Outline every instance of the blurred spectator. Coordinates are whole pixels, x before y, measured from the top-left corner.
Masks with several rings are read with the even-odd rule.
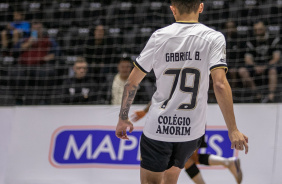
[[[228,71],[227,76],[229,80],[230,86],[231,84],[232,89],[236,88],[237,82],[237,76],[238,64],[240,52],[239,50],[240,46],[240,42],[238,38],[237,31],[237,26],[235,22],[233,21],[227,21],[224,25],[224,34],[226,41],[226,61],[228,65]],[[208,103],[217,103],[216,98],[213,89],[213,80],[210,80],[209,85],[208,99]]]
[[[10,74],[12,77],[15,86],[21,89],[28,89],[28,86],[36,86],[40,89],[53,87],[54,81],[50,79],[56,75],[54,68],[54,65],[56,58],[59,54],[59,48],[57,44],[54,40],[49,38],[44,32],[42,23],[36,21],[32,21],[31,36],[27,38],[21,40],[17,45],[15,50],[20,52],[17,54],[19,55],[18,62],[15,67],[11,68]],[[22,93],[25,90],[18,90]]]
[[[118,72],[115,76],[112,83],[111,96],[112,96],[111,100],[111,104],[116,105],[117,105],[121,104],[123,93],[124,87],[132,69],[132,65],[130,61],[130,60],[125,58],[120,61],[117,68],[118,68]]]
[[[120,105],[121,103],[124,89],[124,85],[125,85],[130,74],[133,66],[130,58],[122,58],[119,62],[118,67],[117,65],[118,73],[114,76],[115,77],[109,81],[112,81],[108,84],[111,84],[109,92],[111,92],[110,97],[111,101],[110,99],[112,105]],[[135,98],[134,103],[146,103],[151,100],[145,88],[145,85],[144,87],[142,82],[139,87],[138,92]]]
[[[13,19],[14,21],[7,25],[5,29],[1,32],[1,44],[2,50],[4,53],[4,55],[10,54],[9,49],[13,48],[19,41],[20,38],[23,37],[28,37],[30,33],[30,23],[26,21],[24,21],[25,16],[24,16],[23,12],[19,10],[15,10],[13,13]]]
[[[108,39],[105,35],[105,29],[103,25],[97,25],[92,32],[91,30],[90,33],[90,38],[86,41],[85,52],[84,50],[86,60],[90,66],[90,70],[89,73],[95,75],[100,74],[99,78],[100,77],[103,77],[104,74],[109,72],[111,68],[110,68],[109,64],[110,64],[113,57],[112,55],[113,53],[113,45],[110,39]]]
[[[42,23],[35,21],[33,21],[31,30],[31,34],[29,38],[24,39],[17,45],[20,49],[19,64],[30,66],[45,64],[51,61],[54,61],[56,56],[59,54],[58,46],[55,40],[51,39],[44,33],[44,29]]]
[[[256,23],[255,23],[253,27],[254,35],[253,39],[249,40],[246,44],[247,50],[244,57],[245,65],[244,67],[239,68],[239,74],[244,85],[250,87],[256,96],[257,100],[261,99],[261,90],[258,89],[257,85],[263,85],[262,81],[266,77],[268,77],[268,90],[265,97],[262,102],[275,102],[275,94],[277,86],[277,79],[278,81],[277,75],[278,63],[280,59],[281,55],[281,51],[279,49],[279,44],[281,43],[281,39],[278,37],[273,37],[268,34],[265,24],[261,21]],[[254,78],[256,79],[260,78],[262,80],[253,80]]]
[[[227,52],[226,54],[227,58],[226,58],[228,66],[228,77],[230,80],[230,84],[232,88],[235,88],[237,85],[237,72],[240,60],[243,58],[243,54],[244,54],[241,49],[243,48],[242,43],[239,38],[237,32],[237,26],[235,22],[233,21],[226,21],[224,29],[226,41],[226,48]]]
[[[64,81],[63,88],[63,103],[74,104],[94,104],[98,99],[97,97],[99,92],[98,88],[98,84],[95,82],[87,75],[88,65],[84,57],[77,57],[73,67],[74,73],[74,77],[68,79]]]

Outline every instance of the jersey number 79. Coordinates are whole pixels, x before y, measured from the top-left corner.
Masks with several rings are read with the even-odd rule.
[[[200,71],[196,69],[192,68],[185,68],[183,69],[169,69],[164,72],[164,75],[174,75],[174,80],[172,88],[168,99],[162,104],[161,108],[164,109],[166,108],[168,103],[171,99],[176,89],[179,79],[180,79],[180,90],[185,93],[192,93],[192,98],[190,103],[184,103],[179,105],[178,108],[180,110],[190,110],[195,108],[197,103],[197,98],[199,85],[200,77]],[[194,82],[192,86],[186,86],[186,82],[187,74],[191,74],[194,75]],[[181,77],[178,76],[181,75]]]

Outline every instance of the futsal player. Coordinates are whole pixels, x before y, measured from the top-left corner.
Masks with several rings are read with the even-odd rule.
[[[223,166],[228,169],[234,177],[237,183],[240,184],[242,181],[242,171],[240,165],[240,159],[235,157],[226,158],[219,156],[211,154],[199,154],[197,149],[193,154],[188,160],[185,164],[184,168],[189,177],[197,184],[205,184],[205,182],[199,169],[196,164],[200,164],[210,166],[214,166],[218,165]],[[151,101],[150,101],[145,108],[146,109],[135,111],[131,116],[131,121],[136,122],[143,118],[149,110],[151,105]],[[209,145],[205,142],[205,138],[203,135],[200,147],[201,148],[205,148]]]
[[[207,101],[207,94],[209,82],[209,75],[211,74],[214,84],[214,90],[228,129],[231,147],[240,150],[244,150],[248,153],[248,138],[238,130],[235,119],[233,108],[231,89],[227,81],[225,72],[227,70],[225,50],[226,45],[224,37],[221,33],[211,29],[202,24],[198,23],[199,13],[202,13],[204,5],[200,0],[172,0],[171,9],[176,21],[171,25],[158,30],[153,33],[144,49],[140,55],[136,60],[135,67],[131,73],[125,86],[119,118],[116,128],[116,137],[123,139],[129,139],[126,132],[129,127],[129,132],[133,132],[133,125],[128,118],[129,109],[134,99],[139,84],[148,72],[153,69],[156,76],[156,83],[157,89],[152,98],[152,104],[148,114],[141,139],[141,164],[140,175],[142,184],[162,184],[176,184],[181,170],[188,159],[201,144],[201,138],[205,132]]]

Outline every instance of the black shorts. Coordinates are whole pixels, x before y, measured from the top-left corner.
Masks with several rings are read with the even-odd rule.
[[[201,144],[199,148],[207,148],[208,145],[207,144],[205,141],[205,135],[201,137]]]
[[[153,172],[162,172],[172,167],[173,166],[178,167],[182,169],[187,161],[196,149],[201,145],[202,139],[203,138],[199,138],[197,139],[192,141],[182,142],[166,142],[154,140],[147,137],[143,134],[142,133],[140,146],[141,148],[141,167],[147,170],[149,170]]]

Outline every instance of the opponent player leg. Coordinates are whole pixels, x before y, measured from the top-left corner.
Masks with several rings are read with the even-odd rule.
[[[199,154],[199,160],[200,164],[209,165],[220,165],[225,167],[229,169],[229,170],[235,178],[237,182],[238,183],[240,184],[242,180],[242,172],[240,166],[240,159],[238,158],[233,157],[229,158],[226,158],[215,155],[205,154]]]
[[[185,171],[193,181],[197,184],[205,184],[205,183],[199,169],[198,168],[195,163],[193,159],[189,158],[185,165]],[[198,153],[196,152],[195,152],[196,154]]]

